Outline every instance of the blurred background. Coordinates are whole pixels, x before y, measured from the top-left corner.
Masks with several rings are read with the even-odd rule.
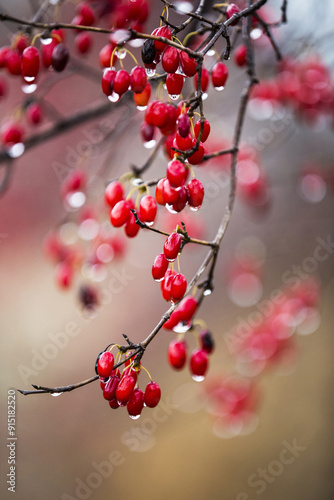
[[[140,420],[132,421],[124,410],[113,411],[103,399],[97,382],[56,398],[49,395],[16,396],[16,499],[81,499],[130,498],[174,498],[252,500],[260,497],[272,500],[333,499],[333,345],[333,231],[334,185],[333,108],[317,114],[314,106],[283,106],[274,99],[256,98],[251,103],[242,137],[248,162],[247,144],[258,149],[254,162],[259,167],[266,186],[257,198],[242,185],[217,263],[214,293],[205,299],[198,314],[212,332],[217,343],[206,382],[198,383],[192,380],[188,368],[176,373],[167,365],[166,352],[174,333],[162,330],[146,352],[143,363],[162,388],[162,401],[156,410],[144,409]],[[142,166],[148,154],[137,132],[143,115],[132,107],[131,118],[111,112],[30,149],[11,164],[10,184],[1,199],[0,240],[2,286],[0,290],[1,316],[1,436],[2,498],[9,498],[6,483],[8,451],[6,417],[7,390],[14,388],[28,390],[32,383],[50,386],[67,385],[93,376],[96,356],[110,342],[121,342],[123,332],[134,342],[144,340],[167,308],[149,272],[155,255],[162,250],[163,237],[142,232],[133,240],[124,240],[124,255],[109,262],[107,274],[95,276],[101,299],[96,314],[84,314],[78,300],[78,289],[88,276],[76,275],[72,288],[62,291],[55,282],[55,265],[45,256],[45,237],[77,215],[72,211],[68,217],[60,192],[62,181],[79,157],[83,141],[94,143],[83,165],[90,177],[87,205],[103,220],[109,215],[102,203],[105,181],[118,177],[132,165]],[[258,361],[237,355],[230,337],[241,324],[251,325],[255,311],[264,317],[274,294],[294,283],[303,283],[312,278],[314,301],[293,324],[283,357],[267,356]],[[294,58],[313,57],[328,67],[333,82],[332,54],[329,49],[333,4],[312,2],[293,1],[288,9],[288,25],[276,34],[283,52]],[[99,74],[98,55],[108,35],[94,36],[92,50],[83,58],[78,56],[79,76],[70,65],[65,77],[47,91],[48,109],[40,130],[47,128],[58,113],[66,116],[104,101],[98,76],[87,77],[87,64]],[[200,212],[175,215],[160,213],[157,227],[172,227],[183,218],[203,238],[213,239],[228,197],[228,177],[223,158],[195,170],[207,190],[206,202]],[[228,63],[230,77],[223,94],[210,88],[204,109],[212,127],[211,150],[223,148],[232,138],[238,100],[245,80],[245,70],[236,66],[232,58]],[[229,377],[249,377],[255,388],[250,405],[252,415],[249,423],[217,419],[210,396],[212,384]],[[276,78],[274,56],[269,45],[254,33],[259,78],[272,81]],[[190,281],[205,256],[206,250],[188,247],[182,252],[181,269]],[[8,76],[8,95],[0,103],[3,118],[22,101],[21,81]],[[29,19],[37,2],[1,1],[1,10]],[[166,157],[161,151],[145,179],[157,177],[165,169]],[[117,124],[117,136],[96,146],[95,137]],[[160,2],[152,2],[152,14],[146,30],[151,32],[161,11]],[[9,44],[14,26],[1,24],[1,45]],[[281,3],[269,1],[268,17],[279,20]],[[76,7],[66,2],[63,17],[70,22]],[[69,33],[67,44],[73,48],[74,35]],[[189,347],[195,348],[196,342],[189,334]],[[26,135],[38,133],[38,129],[29,129]],[[213,56],[206,62],[211,69]]]

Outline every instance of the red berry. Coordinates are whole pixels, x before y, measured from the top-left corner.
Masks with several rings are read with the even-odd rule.
[[[196,297],[188,296],[184,298],[183,298],[179,305],[178,305],[177,309],[179,313],[179,317],[180,321],[189,322],[195,314],[198,304]]]
[[[162,128],[167,125],[169,118],[169,110],[166,104],[167,103],[159,102],[161,101],[156,101],[151,111],[152,113],[152,117],[153,125],[159,128]]]
[[[52,53],[55,47],[59,42],[57,38],[52,38],[52,40],[49,44],[45,45],[41,45],[41,57],[42,63],[45,68],[49,68],[51,66],[52,62]]]
[[[29,104],[26,110],[26,115],[27,121],[34,125],[36,125],[40,123],[42,119],[42,111],[41,107],[38,103],[34,102],[30,103],[32,104]]]
[[[121,96],[122,95],[128,90],[130,83],[130,77],[127,71],[123,69],[119,69],[121,70],[118,70],[115,76],[113,91],[116,93]]]
[[[115,70],[110,68],[106,68],[103,73],[102,80],[101,85],[102,83],[102,90],[104,94],[108,96],[112,94],[113,92],[114,83],[116,74]]]
[[[174,276],[174,277],[171,288],[171,299],[174,303],[182,299],[186,291],[187,285],[187,281],[184,275],[180,273],[179,273]]]
[[[181,50],[180,53],[180,63],[183,73],[188,77],[192,77],[196,74],[197,68],[197,60],[190,56],[185,52]]]
[[[155,196],[156,200],[159,205],[165,205],[166,203],[164,199],[163,193],[163,189],[164,181],[167,179],[163,178],[158,181],[155,192]]]
[[[128,375],[122,377],[117,387],[116,392],[116,398],[119,403],[123,406],[125,406],[128,402],[133,391],[136,383],[136,381],[132,376]]]
[[[177,190],[171,186],[169,181],[166,177],[163,181],[162,186],[162,194],[164,202],[164,204],[168,204],[171,205],[177,201],[179,197],[179,194]]]
[[[14,144],[20,143],[22,142],[24,133],[22,128],[20,124],[12,121],[3,124],[0,131],[1,135],[1,142],[6,145],[10,146]]]
[[[146,86],[147,82],[147,76],[145,70],[140,66],[136,66],[131,70],[130,77],[130,81],[131,89],[134,93],[139,94],[143,92]]]
[[[179,64],[179,51],[174,47],[168,46],[164,51],[163,55],[162,56],[162,61],[161,61],[163,69],[168,73],[174,73],[177,71]]]
[[[154,197],[150,195],[146,195],[141,199],[140,204],[140,219],[142,222],[149,223],[153,223],[155,219],[157,211],[157,205],[156,201]]]
[[[198,149],[198,150],[193,153],[188,159],[189,163],[193,165],[197,165],[197,164],[201,163],[202,160],[205,152],[204,149],[204,148],[201,142],[199,142]],[[194,138],[192,146],[193,148],[196,143],[196,140]]]
[[[224,88],[226,81],[228,77],[228,70],[227,66],[223,63],[221,62],[217,62],[213,68],[212,70],[211,77],[212,83],[214,87],[218,90]]]
[[[25,48],[22,54],[21,64],[21,68],[22,74],[24,78],[34,78],[38,75],[39,69],[39,53],[35,46],[30,46]]]
[[[174,278],[176,274],[176,272],[170,269],[168,269],[165,274],[164,278],[161,282],[161,286],[160,284],[162,295],[164,300],[169,301],[171,301],[172,297],[171,296],[171,290]]]
[[[112,53],[115,47],[115,45],[111,43],[107,43],[100,51],[99,56],[99,62],[101,67],[104,68],[109,68],[111,65],[111,59]],[[114,52],[113,59],[113,65],[115,65],[116,64],[117,58],[116,54]]]
[[[137,419],[140,415],[144,405],[144,393],[139,389],[134,389],[134,390],[131,395],[127,404],[127,409],[129,416],[134,418],[137,417]]]
[[[55,269],[55,280],[58,286],[62,288],[68,288],[71,286],[73,279],[73,268],[68,262],[64,261],[57,264],[57,265]]]
[[[128,203],[126,200],[122,200],[118,202],[117,202],[112,209],[110,215],[111,224],[115,227],[120,227],[124,225],[128,220],[130,216],[130,208]]]
[[[184,341],[173,340],[169,345],[168,350],[168,361],[169,363],[174,369],[179,370],[183,368],[186,362],[186,358],[187,354],[186,345]]]
[[[21,75],[21,56],[19,52],[18,51],[9,49],[9,50],[6,54],[6,68],[8,72],[12,75]]]
[[[183,88],[184,78],[182,75],[174,73],[170,73],[167,75],[166,82],[167,90],[170,96],[174,98],[178,97],[181,93]]]
[[[208,354],[202,349],[198,349],[194,351],[193,352],[190,359],[190,370],[192,374],[196,377],[204,377],[208,367]]]
[[[193,179],[188,183],[187,187],[188,193],[188,202],[190,206],[191,207],[197,209],[201,206],[203,201],[204,195],[204,188],[202,182],[197,179]]]
[[[240,10],[238,6],[236,4],[232,3],[228,5],[226,9],[226,18],[229,19],[235,14],[240,12]],[[239,19],[234,20],[236,21],[231,22],[231,25],[234,26],[239,22]]]
[[[175,139],[175,146],[173,142],[173,147],[176,147],[176,148],[181,150],[184,151],[191,149],[193,144],[192,136],[189,134],[187,137],[183,138],[177,131]]]
[[[205,93],[208,87],[209,83],[209,71],[205,68],[203,66],[202,71],[200,83],[200,87],[203,93]],[[198,76],[196,73],[193,80],[194,84],[194,87],[197,91],[197,82]]]
[[[121,201],[124,197],[124,191],[123,186],[120,182],[116,181],[111,181],[108,185],[105,191],[105,201],[109,206],[114,207],[117,202]]]
[[[0,48],[0,67],[1,69],[6,67],[6,61],[7,57],[11,52],[11,48],[8,46],[4,46]]]
[[[185,207],[187,203],[188,196],[187,189],[185,186],[181,186],[178,191],[178,199],[174,204],[173,202],[172,209],[176,212],[181,212]]]
[[[175,188],[175,187],[179,187],[183,185],[185,182],[188,172],[188,170],[183,163],[178,160],[172,160],[168,163],[167,168],[167,178],[169,181],[171,186]]]
[[[12,38],[12,44],[11,42],[12,49],[16,49],[18,52],[22,54],[25,48],[27,48],[30,44],[30,40],[28,36],[24,34],[14,34]]]
[[[152,266],[152,274],[153,278],[157,281],[161,281],[164,277],[168,267],[168,262],[164,253],[159,253],[156,257]]]
[[[82,31],[82,32],[78,33],[75,38],[75,47],[78,52],[82,54],[86,54],[90,49],[92,44],[92,38],[90,34]]]
[[[114,358],[113,354],[109,351],[105,351],[100,354],[100,355],[98,359],[97,366],[97,371],[99,376],[102,377],[109,377],[111,374],[113,370],[114,362]]]
[[[177,309],[175,309],[172,313],[169,319],[164,323],[163,328],[164,328],[168,330],[173,330],[177,325],[180,321],[179,316]]]
[[[236,49],[234,53],[234,61],[238,66],[242,67],[246,65],[247,59],[247,53],[246,46],[244,45],[239,45]]]
[[[162,26],[160,27],[155,29],[152,33],[152,35],[166,38],[170,40],[172,39],[172,34],[170,28],[167,26]],[[162,52],[166,47],[166,43],[154,40],[154,44],[155,48],[158,52]]]
[[[141,136],[145,146],[145,143],[148,143],[154,139],[155,134],[155,130],[156,130],[154,126],[149,124],[143,121],[140,127]]]
[[[114,399],[116,395],[116,390],[118,386],[120,380],[120,376],[118,375],[111,375],[104,386],[103,391],[103,398],[109,401]]]
[[[182,241],[181,235],[179,233],[173,232],[168,237],[165,242],[164,247],[164,253],[168,261],[174,261],[177,257],[178,253],[179,253]]]
[[[209,122],[207,121],[209,120],[205,120],[204,123],[202,131],[201,142],[203,143],[207,140],[210,133],[211,127]],[[194,131],[194,132],[196,139],[198,138],[201,126],[201,122],[200,120],[195,124]]]
[[[189,118],[187,114],[186,113],[182,113],[178,118],[177,123],[177,130],[179,134],[182,138],[186,138],[189,135],[191,123]]]
[[[130,211],[129,217],[124,227],[125,233],[128,237],[132,238],[136,236],[138,233],[140,229],[140,226],[136,223],[136,219],[133,213]]]
[[[200,335],[201,348],[206,352],[209,354],[213,352],[215,345],[215,343],[212,334],[209,330],[203,330]]]
[[[144,402],[147,407],[152,408],[156,407],[158,404],[160,400],[161,396],[161,390],[159,384],[154,382],[150,382],[146,387],[144,395]]]
[[[109,402],[109,404],[112,409],[116,409],[120,407],[120,406],[116,398],[116,397],[112,399]]]
[[[89,4],[81,1],[77,6],[76,11],[79,16],[81,16],[81,24],[85,26],[89,26],[93,25],[95,20],[95,16],[93,11]]]

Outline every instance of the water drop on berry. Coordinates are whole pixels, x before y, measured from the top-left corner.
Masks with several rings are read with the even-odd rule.
[[[24,152],[25,151],[25,147],[23,143],[17,143],[13,145],[7,150],[8,155],[12,158],[17,158],[21,156]]]
[[[204,376],[192,375],[192,379],[197,382],[200,382],[204,380],[205,378]]]
[[[119,94],[115,93],[117,92],[111,92],[113,93],[108,96],[108,98],[112,103],[117,102],[120,98]]]
[[[35,77],[33,77],[25,76],[24,79],[25,82],[30,83],[34,82],[35,81]]]
[[[151,68],[145,68],[146,73],[148,77],[153,77],[155,75],[156,71],[155,69]]]
[[[208,98],[208,94],[207,93],[203,93],[202,96],[202,100],[206,100]]]
[[[132,420],[136,420],[140,418],[140,415],[129,415],[129,416]]]
[[[207,56],[211,57],[215,56],[215,50],[213,49],[211,49],[207,52]]]
[[[184,322],[180,321],[173,329],[173,331],[176,333],[184,333],[188,331],[191,327],[191,322]]]
[[[218,91],[219,92],[224,90],[224,86],[219,86],[221,87],[214,87],[216,91]]]
[[[156,144],[156,140],[152,139],[152,140],[145,142],[143,144],[146,149],[152,149]]]
[[[255,28],[251,30],[250,37],[254,40],[255,40],[259,39],[262,35],[263,33],[261,29],[259,28]]]
[[[64,394],[61,392],[55,392],[50,394],[52,395],[50,396],[56,397],[62,395],[60,394]]]
[[[212,289],[208,288],[206,288],[203,293],[204,296],[208,296],[212,294]]]
[[[174,101],[177,101],[175,100],[179,99],[180,95],[173,94],[169,94],[169,98]]]
[[[34,92],[37,88],[37,85],[34,83],[30,83],[32,84],[22,85],[22,91],[26,94],[30,94]]]
[[[66,197],[66,201],[69,207],[75,209],[79,208],[83,206],[86,200],[86,198],[85,194],[79,191],[75,191],[77,192],[70,192]]]
[[[190,210],[194,212],[197,212],[198,211],[200,207],[195,207],[189,206]]]
[[[123,59],[125,58],[127,53],[125,49],[123,48],[124,47],[120,48],[115,51],[115,55],[116,55],[118,59]]]
[[[167,204],[165,205],[167,209],[170,213],[174,214],[178,213],[178,212],[174,210],[172,205]]]
[[[136,108],[140,111],[145,111],[147,108],[147,106],[136,106]]]

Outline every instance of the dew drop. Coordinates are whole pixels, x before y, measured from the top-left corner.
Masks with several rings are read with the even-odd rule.
[[[176,333],[184,333],[188,331],[191,327],[191,322],[184,322],[180,321],[173,329],[173,331]]]
[[[7,150],[8,155],[12,158],[17,158],[21,156],[24,152],[25,151],[25,147],[23,143],[17,143],[13,145]]]
[[[253,28],[255,29],[251,30],[250,37],[254,40],[255,40],[259,39],[262,35],[263,33],[261,29],[259,28]]]
[[[147,108],[147,106],[136,106],[139,111],[145,111]]]
[[[79,208],[83,206],[86,200],[86,198],[85,194],[79,191],[74,191],[76,192],[70,192],[66,197],[66,201],[70,208],[76,209]]]
[[[136,39],[131,40],[128,42],[130,46],[134,48],[138,48],[142,46],[144,42],[144,39],[134,38]]]
[[[151,68],[145,68],[146,73],[148,77],[153,77],[155,75],[156,71],[155,69]]]
[[[140,415],[129,415],[129,416],[132,420],[136,420],[140,418]]]
[[[141,178],[137,177],[131,179],[131,184],[134,186],[141,186],[139,185],[143,184],[143,180]]]
[[[61,395],[62,394],[64,393],[62,392],[55,392],[51,393],[51,396],[56,397]]]
[[[197,212],[198,211],[200,207],[197,207],[189,206],[190,210],[194,212]]]
[[[35,81],[35,77],[31,77],[25,76],[24,78],[25,82],[30,83],[34,82]]]
[[[117,102],[120,98],[119,94],[115,93],[117,92],[111,92],[113,93],[109,95],[108,98],[111,102]]]
[[[208,98],[208,94],[207,93],[203,93],[202,96],[202,100],[206,100]]]
[[[156,140],[154,139],[151,140],[143,143],[143,144],[146,149],[152,149],[156,144]]]
[[[41,43],[44,45],[48,45],[52,42],[52,38],[51,37],[45,38],[41,37]]]
[[[125,58],[127,53],[125,49],[123,48],[124,47],[120,48],[115,51],[115,56],[116,54],[117,58],[121,60]]]
[[[204,376],[194,375],[192,375],[192,379],[197,382],[200,382],[204,380],[205,378]]]
[[[178,212],[174,210],[172,205],[167,204],[165,205],[167,209],[170,213],[174,214],[178,213]]]
[[[215,56],[215,51],[214,49],[210,49],[207,53],[207,56],[211,56],[209,57]]]
[[[153,281],[159,282],[163,281],[164,277],[160,278],[162,279],[156,279]]]
[[[146,226],[151,227],[154,223],[154,221],[146,222],[148,221],[145,222]]]
[[[33,84],[22,85],[22,91],[26,94],[30,94],[34,92],[37,88],[37,87],[36,83],[31,83]]]
[[[177,101],[175,100],[179,99],[180,95],[173,94],[169,94],[169,98],[174,101]]]
[[[208,288],[204,290],[203,294],[204,296],[208,296],[212,294],[212,289]]]
[[[216,91],[218,91],[219,92],[224,90],[224,86],[219,86],[221,87],[214,87]]]

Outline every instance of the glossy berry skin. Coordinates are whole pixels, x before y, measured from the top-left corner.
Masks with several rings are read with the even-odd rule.
[[[186,138],[189,135],[191,123],[189,118],[187,114],[186,113],[182,113],[178,118],[177,123],[177,130],[179,134],[182,138]]]
[[[197,179],[193,179],[187,184],[188,198],[188,204],[193,208],[199,208],[202,204],[204,197],[204,188],[202,182]]]
[[[179,50],[174,47],[168,46],[164,51],[162,57],[162,61],[161,61],[163,69],[168,73],[174,73],[177,71],[179,64]]]
[[[235,14],[240,12],[240,10],[238,6],[236,4],[232,3],[228,5],[226,9],[226,18],[229,19]],[[239,19],[238,19],[230,23],[232,24],[230,25],[235,26],[239,21]]]
[[[174,204],[173,202],[172,209],[176,212],[181,212],[185,207],[186,206],[188,197],[187,189],[183,184],[178,190],[178,199]]]
[[[127,404],[127,409],[129,416],[134,417],[138,417],[141,413],[142,410],[144,406],[144,392],[139,389],[134,389],[134,390],[131,395]]]
[[[5,62],[6,64],[6,68],[9,74],[14,75],[16,76],[21,75],[21,57],[20,53],[16,50],[12,50],[10,48],[6,54]]]
[[[175,147],[183,151],[185,151],[191,149],[193,144],[192,136],[189,133],[187,137],[185,137],[185,138],[180,135],[179,132],[177,132],[173,143],[173,147]]]
[[[10,121],[10,122],[5,123],[1,128],[0,132],[1,136],[1,142],[6,145],[11,145],[22,142],[24,133],[22,128],[20,124],[15,122]]]
[[[106,68],[103,73],[101,84],[102,86],[102,90],[104,94],[108,96],[112,94],[113,92],[114,83],[116,75],[116,71],[115,70],[110,68]]]
[[[170,301],[172,300],[171,291],[174,278],[176,274],[176,272],[170,269],[168,269],[165,274],[164,278],[161,282],[161,290],[163,299],[169,302]]]
[[[146,65],[152,64],[154,62],[156,55],[157,50],[156,52],[155,44],[154,40],[148,39],[144,41],[144,43],[141,50],[141,55],[143,63]]]
[[[169,264],[164,253],[159,253],[156,257],[152,266],[152,273],[153,279],[157,281],[161,281],[164,277],[167,270]]]
[[[180,273],[177,273],[174,277],[171,287],[171,299],[174,303],[182,299],[186,291],[187,287],[187,281],[184,275]]]
[[[109,401],[115,398],[116,396],[116,390],[118,386],[120,380],[120,376],[118,375],[111,375],[104,386],[103,391],[103,398]]]
[[[246,65],[247,59],[247,55],[246,46],[244,45],[240,45],[235,49],[234,56],[234,62],[240,67],[242,67]]]
[[[207,90],[209,83],[210,76],[209,71],[205,68],[203,66],[202,71],[200,83],[200,88],[204,94]],[[196,73],[193,80],[194,86],[194,88],[197,89],[197,82],[198,76]]]
[[[123,377],[122,377],[117,387],[116,392],[116,398],[119,403],[124,406],[127,404],[134,389],[136,382],[136,381],[132,376],[128,375],[127,375]]]
[[[205,120],[204,123],[202,131],[201,139],[200,139],[203,144],[208,138],[211,130],[210,122],[209,124],[208,120]],[[194,131],[194,132],[196,139],[198,138],[201,126],[201,122],[200,120],[195,124]]]
[[[172,34],[170,28],[167,26],[162,26],[160,27],[155,29],[152,33],[152,35],[166,38],[169,40],[173,39],[172,38]],[[154,44],[157,52],[161,52],[168,46],[163,42],[154,40]]]
[[[158,101],[157,101],[152,108],[152,115],[153,125],[159,128],[161,128],[165,127],[168,123],[169,117],[169,111],[166,103]]]
[[[220,88],[225,86],[226,81],[228,77],[228,70],[227,66],[223,63],[221,62],[217,62],[213,68],[212,70],[211,77],[212,83],[215,88]]]
[[[146,223],[150,223],[154,222],[157,212],[157,205],[156,201],[154,197],[150,195],[146,195],[141,199],[140,204],[139,211],[140,209],[140,219],[141,221]]]
[[[164,206],[166,203],[164,199],[163,190],[164,181],[167,179],[163,178],[158,181],[155,192],[155,197],[158,204]]]
[[[186,345],[184,341],[173,340],[169,345],[168,350],[168,361],[171,366],[175,369],[178,370],[182,369],[185,365],[186,361],[187,353]]]
[[[38,75],[40,63],[39,60],[39,53],[35,46],[30,46],[25,48],[22,54],[21,65],[21,69],[23,77],[36,78],[37,74]]]
[[[125,234],[130,238],[131,238],[135,237],[138,233],[140,229],[140,226],[136,223],[136,219],[133,213],[131,212],[130,211],[129,217],[124,227]]]
[[[213,351],[215,347],[215,343],[212,334],[209,330],[203,330],[200,334],[200,341],[202,350],[203,350],[209,354],[211,354]]]
[[[111,58],[113,51],[115,47],[113,44],[109,43],[102,47],[102,48],[99,53],[99,63],[102,68],[109,68],[111,64]],[[113,55],[113,62],[112,60],[113,65],[115,65],[117,60],[115,53]]]
[[[150,382],[146,387],[144,395],[144,402],[147,407],[152,408],[156,407],[158,404],[161,398],[161,390],[159,384],[154,382]]]
[[[184,74],[188,77],[192,77],[196,74],[197,70],[197,63],[196,59],[195,59],[190,56],[185,52],[181,50],[180,53],[180,65]]]
[[[155,135],[155,130],[156,130],[154,126],[149,124],[145,122],[142,122],[140,129],[141,136],[144,143],[147,143],[153,140]]]
[[[183,185],[185,182],[187,177],[188,171],[188,170],[183,163],[178,160],[172,160],[168,163],[167,168],[167,178],[169,181],[171,186],[175,188],[175,187],[179,187]]]
[[[68,262],[64,261],[59,263],[58,263],[55,269],[55,279],[56,283],[60,288],[65,289],[69,288],[71,286],[73,279],[73,268]]]
[[[86,32],[81,32],[76,35],[75,40],[75,47],[77,51],[81,54],[86,54],[90,49],[92,45],[92,38],[90,34]]]
[[[113,354],[109,351],[105,351],[100,354],[97,364],[97,371],[99,376],[102,377],[109,377],[111,374],[113,370],[114,362],[114,358]]]
[[[124,196],[124,191],[123,186],[120,182],[116,181],[111,181],[108,185],[105,191],[105,195],[104,196],[106,204],[110,206],[110,207],[114,207],[116,203],[120,202],[119,201],[123,200]]]
[[[130,216],[130,210],[128,202],[126,200],[122,200],[118,202],[117,202],[112,209],[110,215],[111,224],[115,227],[120,227],[124,225],[128,220]]]
[[[37,103],[35,102],[31,102],[33,103],[29,104],[26,110],[26,115],[27,121],[33,125],[36,125],[40,123],[42,119],[43,114],[41,108],[41,106]]]
[[[191,296],[186,296],[188,297],[183,298],[179,305],[177,306],[177,310],[179,314],[179,320],[182,321],[186,322],[191,320],[195,313],[197,309],[198,303],[196,298]]]
[[[148,81],[143,92],[139,94],[134,93],[134,101],[137,107],[138,106],[145,107],[147,104],[150,98],[151,94],[151,86],[149,82]]]
[[[122,95],[128,90],[130,83],[130,77],[127,71],[123,69],[119,69],[121,70],[118,70],[115,76],[114,84],[113,88],[114,92],[120,95]]]
[[[193,375],[198,376],[204,376],[208,368],[208,354],[202,349],[198,349],[194,351],[193,352],[190,359],[190,370]]]
[[[143,92],[146,86],[147,82],[147,76],[145,70],[140,66],[136,66],[131,70],[130,77],[130,81],[131,89],[134,93],[139,94]]]
[[[166,81],[167,90],[169,94],[170,95],[175,96],[173,95],[178,96],[181,94],[183,88],[184,78],[182,75],[178,74],[169,73],[167,76]]]
[[[169,181],[166,177],[163,181],[162,186],[162,195],[164,203],[164,204],[168,204],[171,205],[178,201],[179,195],[178,191],[170,185]]]
[[[202,160],[204,155],[204,148],[202,143],[200,142],[199,142],[197,151],[196,151],[191,155],[188,158],[189,163],[193,165],[197,165],[197,164],[201,163]],[[194,147],[196,143],[196,141],[194,138],[193,142],[192,147]]]
[[[62,72],[65,68],[68,62],[69,58],[69,52],[67,48],[63,43],[59,43],[54,47],[51,58],[51,64],[53,69],[57,72]]]
[[[109,401],[109,405],[112,409],[116,409],[120,407],[120,406],[115,396],[114,398]]]
[[[182,239],[180,234],[175,232],[172,232],[168,237],[165,242],[164,247],[164,253],[168,261],[173,261],[176,259],[181,247],[181,245]]]

